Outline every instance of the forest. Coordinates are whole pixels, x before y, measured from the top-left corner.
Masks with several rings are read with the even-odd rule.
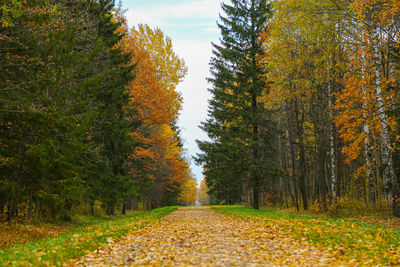
[[[210,62],[211,74],[209,81],[212,98],[209,102],[208,118],[200,127],[207,133],[209,140],[199,140],[198,145],[202,152],[196,156],[196,162],[204,167],[204,172],[212,203],[247,203],[257,210],[263,205],[275,205],[283,207],[294,207],[298,210],[311,209],[336,212],[341,209],[387,211],[400,218],[400,108],[399,96],[400,68],[400,2],[395,0],[370,1],[362,0],[302,0],[248,1],[232,0],[230,4],[224,2],[218,25],[221,33],[220,41],[213,44],[213,56]]]
[[[143,24],[129,28],[122,10],[112,0],[48,0],[13,0],[2,2],[0,9],[0,221],[21,220],[70,220],[72,214],[93,214],[100,208],[110,216],[118,212],[125,214],[127,210],[148,209],[193,201],[197,185],[184,153],[177,121],[182,106],[182,98],[176,87],[187,73],[185,62],[173,51],[171,39],[158,28],[153,29]]]
[[[400,0],[0,0],[0,266],[400,266]],[[201,112],[204,120],[194,120],[198,114],[190,114],[190,122],[205,136],[197,140],[198,154],[185,139],[202,137],[188,130],[181,113],[191,113],[184,100],[195,99],[197,109],[208,100],[193,91],[209,92],[208,111]],[[203,78],[204,84],[191,76],[194,73]],[[203,168],[204,180],[197,180]],[[191,161],[200,166],[191,170]],[[145,17],[152,17],[160,28]]]

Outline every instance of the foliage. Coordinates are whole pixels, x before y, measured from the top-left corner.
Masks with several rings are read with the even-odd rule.
[[[188,176],[186,181],[181,185],[180,192],[181,192],[178,198],[178,200],[182,202],[185,205],[194,205],[196,201],[197,195],[197,183],[195,177],[191,176]]]
[[[210,198],[208,194],[209,190],[206,183],[205,179],[203,179],[200,184],[198,195],[198,201],[199,201],[201,205],[209,205],[210,203]]]
[[[75,9],[81,7],[84,3],[78,2],[69,9],[63,3],[52,9],[51,3],[39,1],[24,2],[21,10],[23,14],[14,21],[15,27],[6,29],[3,34],[8,37],[1,40],[5,52],[0,54],[2,58],[1,97],[2,101],[0,114],[3,125],[1,129],[1,168],[0,207],[7,207],[11,218],[15,216],[18,203],[29,203],[31,208],[30,212],[40,216],[44,215],[53,218],[57,216],[67,216],[68,206],[76,203],[81,199],[84,191],[82,187],[82,175],[83,155],[90,145],[88,133],[92,113],[84,111],[86,107],[90,107],[89,100],[82,97],[91,87],[84,86],[89,78],[93,80],[92,74],[84,76],[81,69],[75,66],[85,66],[83,59],[91,56],[94,43],[84,39],[85,29],[80,25],[86,18],[86,12],[80,17],[75,17]],[[48,25],[53,25],[53,31],[47,31]],[[63,90],[67,84],[71,90]],[[77,49],[85,45],[88,49]]]
[[[200,126],[207,134],[211,141],[198,141],[198,145],[202,153],[197,156],[197,162],[205,167],[205,178],[211,194],[218,200],[224,200],[230,204],[239,202],[243,193],[251,192],[253,206],[259,208],[260,190],[263,184],[263,180],[268,178],[268,170],[270,166],[267,153],[270,149],[270,143],[267,137],[270,129],[266,109],[259,103],[266,85],[261,77],[265,72],[257,64],[257,57],[262,54],[261,45],[257,40],[260,34],[266,27],[269,6],[265,0],[258,1],[243,1],[233,0],[228,4],[223,3],[222,8],[227,17],[220,16],[221,44],[213,44],[213,56],[210,63],[211,67],[210,71],[212,76],[209,80],[212,86],[210,90],[213,99],[209,102],[208,119]]]
[[[203,154],[197,155],[197,162],[204,165],[207,184],[212,198],[217,203],[251,202],[256,209],[259,198],[261,202],[268,201],[269,196],[277,196],[273,202],[307,210],[311,203],[318,203],[320,209],[338,211],[342,198],[351,198],[371,210],[384,209],[387,203],[392,206],[394,215],[400,216],[400,195],[398,133],[399,110],[398,106],[399,54],[399,10],[396,1],[382,1],[378,2],[359,0],[352,1],[278,0],[271,2],[270,11],[262,14],[252,14],[260,20],[265,19],[264,29],[256,34],[258,38],[256,44],[262,46],[245,57],[243,63],[241,57],[256,47],[248,37],[249,31],[239,23],[248,22],[247,27],[257,19],[246,18],[251,12],[242,12],[245,5],[259,3],[255,0],[239,4],[232,0],[233,6],[223,5],[227,18],[221,17],[221,45],[215,45],[211,66],[212,99],[209,104],[209,119],[201,126],[212,141],[199,141],[198,145]],[[255,81],[254,72],[260,80],[258,91],[246,90],[246,78]],[[257,65],[248,73],[247,68],[252,61]],[[253,113],[248,108],[257,106]]]
[[[137,28],[128,29],[126,22],[120,30],[126,34],[123,40],[118,45],[126,51],[134,54],[130,61],[135,65],[135,79],[128,85],[130,100],[129,106],[136,112],[129,119],[130,123],[136,126],[131,134],[138,144],[134,152],[130,155],[131,163],[131,174],[141,187],[141,197],[147,200],[147,208],[159,207],[162,202],[164,205],[173,204],[172,199],[177,197],[179,185],[185,181],[189,168],[182,156],[183,151],[179,139],[178,132],[175,128],[175,122],[181,109],[182,99],[180,95],[176,90],[177,85],[187,73],[187,69],[183,60],[179,58],[173,50],[171,39],[165,35],[160,29],[152,29],[147,25],[140,24]]]
[[[128,30],[123,18],[116,9],[112,0],[44,1],[13,1],[1,3],[0,70],[0,198],[1,221],[17,220],[21,203],[27,204],[27,217],[34,220],[70,220],[72,208],[88,202],[93,213],[95,201],[100,201],[108,214],[114,214],[116,206],[121,205],[124,213],[127,208],[134,208],[151,194],[155,200],[147,205],[148,209],[161,206],[166,191],[176,191],[188,171],[188,165],[181,156],[182,151],[177,128],[175,124],[181,105],[182,99],[175,89],[187,71],[183,61],[173,52],[171,42],[160,30],[152,30],[143,26],[140,31]]]
[[[14,26],[13,20],[17,18],[20,14],[20,9],[22,4],[20,0],[4,0],[0,5],[0,15],[1,13],[0,20],[0,27],[2,28],[6,28]]]

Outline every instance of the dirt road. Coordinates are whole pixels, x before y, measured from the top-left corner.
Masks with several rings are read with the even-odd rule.
[[[118,242],[113,242],[104,248],[77,260],[75,265],[96,266],[114,266],[118,265],[127,266],[145,265],[149,266],[185,266],[189,265],[202,266],[238,266],[295,265],[307,266],[330,265],[335,260],[330,256],[312,247],[299,244],[292,239],[285,233],[253,220],[232,218],[214,212],[208,207],[194,207],[192,208],[182,208],[172,213],[156,224],[133,232]]]

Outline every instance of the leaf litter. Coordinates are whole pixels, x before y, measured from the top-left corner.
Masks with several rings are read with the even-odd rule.
[[[99,266],[137,266],[141,265],[154,266],[186,266],[190,265],[211,266],[243,266],[288,265],[317,266],[336,265],[338,258],[331,253],[322,251],[306,243],[302,243],[293,239],[289,234],[278,227],[274,227],[255,220],[231,217],[213,212],[209,207],[189,207],[180,209],[170,214],[156,224],[131,232],[119,241],[109,243],[108,245],[70,263],[70,265]]]

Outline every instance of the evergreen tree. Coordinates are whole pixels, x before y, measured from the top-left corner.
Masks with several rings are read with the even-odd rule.
[[[20,203],[27,203],[38,217],[45,215],[50,219],[61,213],[67,219],[67,213],[72,204],[79,203],[84,193],[81,174],[83,168],[82,155],[87,148],[87,133],[90,114],[84,111],[90,104],[85,97],[87,90],[84,82],[90,77],[81,74],[91,50],[83,48],[87,46],[89,31],[83,26],[87,23],[82,1],[58,1],[57,8],[52,8],[55,2],[30,1],[22,6],[19,17],[15,19],[14,26],[2,32],[10,38],[2,39],[1,63],[2,73],[0,86],[3,90],[0,97],[2,101],[0,119],[9,127],[2,127],[0,131],[2,141],[1,158],[6,161],[0,168],[2,187],[0,191],[0,206],[8,205],[10,219],[14,216]],[[51,31],[47,29],[52,25]]]
[[[83,200],[86,194],[91,201],[101,198],[108,205],[110,214],[114,204],[126,196],[135,186],[130,180],[127,174],[126,157],[132,150],[132,140],[128,134],[131,127],[125,119],[127,112],[124,108],[129,100],[124,87],[132,78],[132,68],[129,63],[130,56],[113,47],[123,37],[115,32],[119,25],[113,17],[113,1],[81,1],[59,0],[56,1],[30,1],[23,4],[19,15],[13,22],[14,26],[2,29],[2,34],[8,37],[1,39],[0,71],[0,119],[2,126],[0,130],[1,141],[0,152],[0,209],[8,209],[10,218],[14,217],[21,202],[28,204],[37,217],[56,218],[60,215],[66,219],[72,206]]]
[[[210,91],[214,97],[209,104],[209,118],[201,127],[210,137],[211,141],[197,142],[203,154],[197,156],[197,162],[204,164],[207,184],[212,194],[228,203],[237,202],[242,188],[252,193],[252,205],[255,209],[259,208],[260,189],[265,178],[268,167],[264,153],[270,150],[267,137],[269,132],[268,114],[260,99],[267,85],[261,77],[265,72],[257,63],[257,57],[262,54],[261,45],[257,42],[258,36],[266,29],[267,17],[270,11],[269,6],[266,0],[232,0],[230,5],[223,3],[222,7],[226,17],[220,16],[221,23],[218,25],[221,31],[222,36],[220,45],[214,44],[213,57],[211,61],[211,73],[213,77],[209,81],[213,86]]]
[[[130,63],[131,55],[126,53],[121,49],[115,47],[124,35],[116,32],[120,25],[113,16],[114,5],[114,1],[108,0],[101,0],[92,4],[92,9],[93,15],[99,17],[97,26],[98,40],[104,50],[103,58],[104,63],[102,67],[100,87],[96,93],[97,113],[94,126],[95,130],[94,141],[101,146],[101,155],[105,165],[101,167],[101,175],[96,178],[100,180],[99,194],[101,198],[106,205],[107,210],[107,214],[114,214],[114,206],[123,200],[131,182],[128,173],[127,155],[133,152],[133,143],[129,135],[130,131],[130,126],[127,117],[127,112],[125,108],[129,103],[129,96],[126,87],[133,78],[133,67]]]

